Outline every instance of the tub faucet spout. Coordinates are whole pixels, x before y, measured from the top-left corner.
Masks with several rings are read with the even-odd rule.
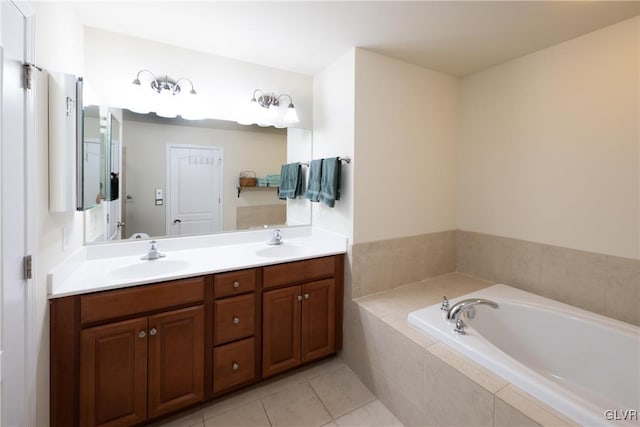
[[[467,334],[464,330],[467,326],[461,318],[462,313],[468,313],[471,317],[474,312],[474,306],[479,305],[487,305],[495,309],[496,309],[500,306],[496,303],[487,299],[477,298],[463,300],[456,303],[447,311],[446,317],[448,321],[455,322],[455,326],[454,333],[462,335]]]

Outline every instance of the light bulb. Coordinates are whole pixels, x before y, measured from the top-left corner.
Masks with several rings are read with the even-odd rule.
[[[188,120],[200,120],[204,118],[203,109],[200,103],[200,99],[195,94],[182,94],[177,97],[182,98],[180,104],[180,115],[183,119]]]
[[[283,121],[286,124],[294,124],[299,123],[299,119],[297,115],[296,109],[292,103],[290,103],[285,114]]]
[[[278,106],[275,104],[271,104],[268,109],[266,117],[267,117],[269,121],[274,121],[278,118],[279,112]]]
[[[162,89],[156,97],[158,105],[155,112],[157,116],[168,118],[175,118],[178,114],[176,102],[176,97],[171,90]]]

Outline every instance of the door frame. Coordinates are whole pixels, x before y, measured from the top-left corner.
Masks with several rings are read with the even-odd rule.
[[[36,378],[38,346],[37,337],[37,289],[35,281],[38,276],[37,257],[33,256],[32,261],[32,278],[24,281],[26,287],[24,312],[25,316],[25,344],[24,353],[26,383],[24,396],[10,396],[14,399],[21,399],[23,408],[24,424],[29,426],[36,425],[36,406],[37,382]],[[26,254],[34,255],[36,251],[36,164],[37,157],[35,108],[36,94],[40,89],[37,85],[37,80],[34,76],[32,80],[32,89],[25,91],[25,111],[24,146],[20,147],[24,150],[25,162],[24,166],[25,188],[25,228],[24,233]],[[25,18],[25,62],[31,64],[35,63],[35,11],[27,2],[18,0],[8,0]],[[0,233],[0,259],[5,263],[5,254],[1,251],[1,247],[8,247],[11,242],[5,241],[4,233]],[[3,150],[16,145],[5,144],[5,141],[0,141]],[[8,195],[2,194],[0,184],[0,200],[4,203]],[[5,395],[0,402],[0,414],[4,408]],[[43,91],[46,95],[46,86]],[[0,328],[2,320],[0,316]]]
[[[218,150],[220,153],[219,183],[220,202],[218,205],[219,216],[218,214],[218,227],[219,231],[222,231],[223,224],[224,190],[223,180],[224,154],[223,147],[216,146],[189,144],[184,144],[168,143],[166,144],[165,157],[165,186],[164,195],[165,217],[165,227],[166,235],[170,237],[175,237],[170,235],[171,219],[170,203],[171,197],[170,189],[171,187],[171,159],[170,155],[172,147],[173,148],[203,149],[208,150]]]

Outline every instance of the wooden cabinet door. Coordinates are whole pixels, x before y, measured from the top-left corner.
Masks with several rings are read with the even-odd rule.
[[[294,286],[286,288],[264,292],[263,297],[263,379],[296,366],[301,363],[300,354],[300,324],[301,302],[301,286]]]
[[[147,419],[147,318],[144,317],[91,328],[81,331],[80,372],[80,426],[121,426],[137,424]]]
[[[329,279],[309,283],[302,285],[303,302],[302,305],[302,322],[301,329],[302,363],[320,358],[335,352],[335,284],[334,279]]]
[[[149,318],[148,416],[152,418],[175,411],[179,409],[204,400],[204,306],[197,306],[154,315]]]

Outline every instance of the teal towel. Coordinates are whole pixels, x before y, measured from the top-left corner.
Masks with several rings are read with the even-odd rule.
[[[322,164],[322,172],[319,200],[329,207],[335,207],[335,201],[340,199],[341,173],[341,162],[338,156],[333,158],[324,158]]]
[[[293,199],[302,196],[304,179],[303,178],[301,164],[299,162],[282,165],[279,193],[278,197],[283,200],[288,198]]]
[[[318,202],[320,201],[319,197],[321,188],[322,164],[323,160],[320,159],[310,161],[309,172],[309,176],[308,180],[307,189],[304,197],[312,202]]]

